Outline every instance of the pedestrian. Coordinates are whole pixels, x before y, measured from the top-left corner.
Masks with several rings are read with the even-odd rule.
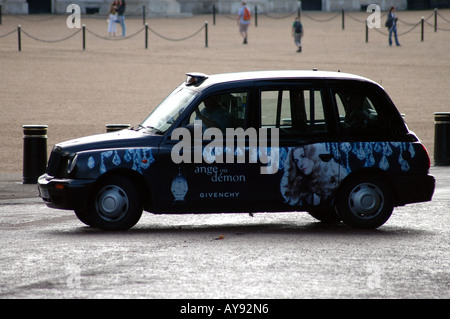
[[[239,27],[239,31],[241,35],[243,38],[243,44],[247,44],[248,34],[248,27],[250,23],[251,18],[251,14],[249,9],[248,9],[246,5],[246,1],[242,1],[241,3],[241,7],[238,12],[238,19],[237,23]]]
[[[301,17],[297,16],[292,26],[292,35],[294,38],[295,45],[297,46],[297,52],[301,52],[302,51],[301,40],[302,36],[303,38],[303,26],[300,20],[300,18]]]
[[[386,23],[386,27],[388,27],[389,31],[389,45],[392,46],[392,34],[394,34],[395,42],[396,42],[396,46],[400,46],[397,35],[397,22],[398,18],[396,13],[396,9],[393,5],[389,10]]]
[[[120,1],[119,0],[119,4],[116,10],[118,15],[118,19],[117,22],[121,25],[122,31],[122,36],[125,37],[126,32],[125,21],[125,17],[124,15],[126,4],[124,0]]]
[[[118,15],[116,10],[117,10],[118,5],[118,1],[113,1],[113,3],[111,5],[109,13],[108,26],[108,30],[109,36],[116,36],[116,20],[118,20]]]

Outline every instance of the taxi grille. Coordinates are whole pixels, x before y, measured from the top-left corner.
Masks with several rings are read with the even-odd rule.
[[[62,154],[62,149],[58,147],[54,147],[50,155],[49,160],[47,166],[47,171],[46,171],[49,176],[53,176],[53,177],[57,175],[59,168],[61,164]]]

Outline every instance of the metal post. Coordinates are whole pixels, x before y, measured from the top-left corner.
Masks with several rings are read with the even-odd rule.
[[[84,51],[86,47],[85,34],[86,36],[85,31],[85,24],[83,24],[82,27],[82,43],[83,49]]]
[[[143,5],[143,25],[146,25],[146,7],[147,6]]]
[[[23,184],[32,184],[36,183],[39,176],[45,173],[47,162],[47,125],[23,125],[23,175]]]
[[[214,3],[213,6],[213,25],[216,25],[216,8]]]
[[[368,43],[368,36],[369,30],[367,21],[366,20],[365,29],[365,42]]]
[[[424,40],[424,18],[422,15],[421,22],[421,42],[425,41]]]
[[[437,32],[437,8],[435,8],[434,11],[434,32]]]
[[[205,46],[207,49],[208,45],[208,23],[209,22],[205,21]]]
[[[145,49],[148,49],[148,25],[149,24],[145,23]]]
[[[258,24],[257,20],[258,16],[258,10],[256,4],[255,6],[255,26],[256,28]]]
[[[0,5],[0,26],[2,23],[2,5]]]
[[[18,50],[20,53],[21,49],[21,27],[19,24],[17,28],[18,34]]]
[[[342,9],[342,30],[346,29],[345,28],[345,12],[343,7]]]

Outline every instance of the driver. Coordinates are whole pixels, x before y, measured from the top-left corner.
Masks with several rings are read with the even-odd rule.
[[[226,128],[234,128],[234,122],[233,118],[220,104],[218,96],[211,96],[206,98],[203,102],[205,108],[200,112],[196,112],[197,115],[202,122],[204,127],[216,127],[225,132]]]

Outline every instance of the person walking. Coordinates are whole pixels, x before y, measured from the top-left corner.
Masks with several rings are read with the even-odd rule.
[[[239,31],[241,35],[243,38],[243,44],[247,44],[248,34],[248,27],[250,23],[251,18],[251,14],[249,9],[248,9],[246,5],[246,1],[242,1],[241,3],[241,7],[238,12],[238,19],[237,23],[239,27]]]
[[[300,18],[301,17],[297,16],[292,26],[292,35],[294,38],[295,45],[297,46],[297,52],[302,52],[301,39],[303,35],[303,26],[300,20]]]
[[[398,18],[396,13],[396,9],[393,5],[389,10],[386,23],[386,27],[388,27],[389,31],[389,45],[392,46],[392,34],[394,34],[394,38],[396,43],[396,46],[400,46],[397,35],[397,22]]]

